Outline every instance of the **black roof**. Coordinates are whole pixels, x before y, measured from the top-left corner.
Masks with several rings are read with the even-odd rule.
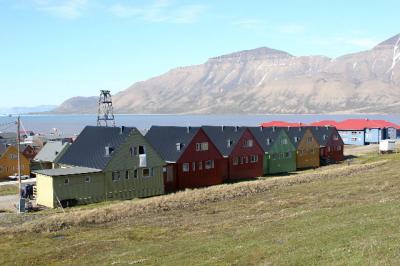
[[[100,169],[104,169],[113,156],[106,156],[106,145],[114,149],[114,152],[126,139],[132,130],[137,130],[136,128],[120,127],[108,127],[86,126],[82,132],[79,135],[75,142],[71,144],[71,145],[61,157],[58,161],[58,163],[62,164],[85,167]]]
[[[268,152],[272,147],[273,142],[274,142],[282,131],[282,128],[268,127],[249,127],[249,129],[258,142],[262,148],[264,152]],[[271,142],[268,146],[267,139],[270,139]],[[288,140],[292,142],[294,141]]]
[[[163,160],[171,162],[175,162],[178,160],[199,129],[199,127],[188,127],[166,126],[152,126],[146,134],[145,137],[146,139],[160,155]],[[177,148],[177,144],[181,147],[179,151]]]
[[[312,132],[317,141],[320,145],[321,146],[326,146],[330,139],[332,135],[332,134],[336,133],[336,134],[340,139],[340,135],[338,133],[336,128],[335,127],[323,126],[308,126],[304,128],[308,128],[311,129]]]
[[[207,135],[223,156],[229,156],[235,146],[241,137],[244,132],[248,128],[246,127],[224,126],[202,126],[202,128]],[[231,145],[228,145],[228,140],[231,140]]]
[[[298,146],[300,141],[303,137],[308,128],[305,127],[277,127],[277,129],[280,128],[285,130],[285,131],[288,135],[290,139],[290,140],[296,148],[296,150]],[[299,141],[295,141],[295,138],[299,139],[297,140]]]

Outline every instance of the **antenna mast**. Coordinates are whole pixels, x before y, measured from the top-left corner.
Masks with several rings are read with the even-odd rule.
[[[99,99],[98,104],[97,126],[107,126],[105,127],[111,126],[115,127],[115,120],[113,110],[111,95],[109,90],[101,90]]]

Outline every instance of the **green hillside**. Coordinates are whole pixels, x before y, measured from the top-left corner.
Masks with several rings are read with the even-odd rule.
[[[13,225],[0,226],[0,257],[3,265],[152,265],[156,264],[173,265],[243,265],[253,264],[278,265],[345,265],[349,264],[366,265],[398,264],[400,257],[400,154],[386,155],[367,154],[353,160],[350,166],[345,163],[302,172],[294,175],[266,178],[254,181],[181,192],[173,195],[123,202],[106,203],[71,209],[65,214],[53,211],[46,211],[41,214],[30,214]]]

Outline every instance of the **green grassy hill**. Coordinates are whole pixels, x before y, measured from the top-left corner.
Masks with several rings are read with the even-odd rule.
[[[384,155],[367,154],[353,160],[352,165],[343,164],[323,167],[317,170],[304,171],[294,175],[266,178],[260,180],[186,191],[160,197],[122,202],[105,203],[69,209],[65,215],[59,211],[46,211],[40,214],[29,214],[22,218],[14,218],[18,226],[2,226],[0,221],[0,259],[3,265],[15,264],[20,265],[152,265],[156,264],[177,265],[222,265],[275,264],[301,265],[320,264],[343,265],[351,264],[364,265],[398,264],[400,260],[400,154]]]

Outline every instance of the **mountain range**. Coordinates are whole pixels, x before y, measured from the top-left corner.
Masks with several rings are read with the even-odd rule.
[[[400,113],[400,34],[378,44],[372,49],[333,58],[325,56],[295,56],[286,52],[265,47],[237,52],[212,58],[203,64],[172,69],[166,73],[148,80],[135,83],[127,89],[113,95],[113,104],[115,113],[202,114],[274,114],[350,113]],[[75,97],[67,100],[52,111],[56,113],[97,113],[97,97]]]

